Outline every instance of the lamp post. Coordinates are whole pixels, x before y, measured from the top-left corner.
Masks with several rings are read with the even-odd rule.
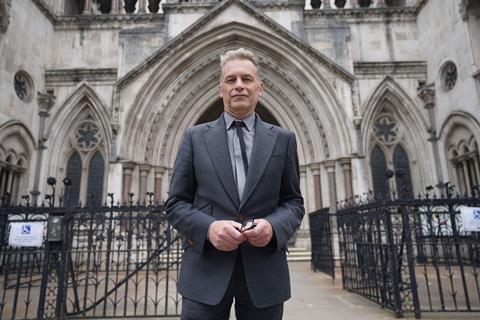
[[[52,189],[52,193],[49,198],[46,195],[46,197],[49,201],[49,205],[50,207],[54,207],[55,205],[55,190],[56,178],[52,177],[48,177],[47,179],[47,183]]]

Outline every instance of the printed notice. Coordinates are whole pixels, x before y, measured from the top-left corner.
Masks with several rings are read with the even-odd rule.
[[[9,245],[13,247],[39,247],[43,245],[44,226],[44,222],[12,222],[10,224]]]
[[[480,208],[478,207],[461,207],[460,209],[462,217],[463,226],[465,231],[480,231]]]

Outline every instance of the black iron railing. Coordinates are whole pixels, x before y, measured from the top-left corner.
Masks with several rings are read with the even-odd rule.
[[[312,269],[315,271],[320,271],[330,275],[334,280],[335,276],[335,263],[333,253],[331,219],[330,208],[324,208],[309,214],[309,220],[312,252],[311,261]]]
[[[162,207],[153,204],[142,206],[114,206],[113,202],[107,207],[84,208],[38,207],[14,207],[8,206],[0,208],[0,319],[63,319],[169,317],[179,316],[181,298],[177,290],[177,280],[182,251],[181,238],[167,222]],[[42,245],[38,247],[10,246],[9,241],[11,227],[14,222],[27,224],[40,223],[45,227]]]
[[[480,312],[480,232],[467,231],[462,222],[460,206],[480,207],[480,197],[453,198],[451,194],[438,198],[427,195],[423,198],[385,199],[376,199],[371,196],[344,203],[339,209],[336,216],[338,229],[343,288],[355,292],[395,312],[397,317],[401,317],[406,313],[412,313],[419,318],[422,312]]]

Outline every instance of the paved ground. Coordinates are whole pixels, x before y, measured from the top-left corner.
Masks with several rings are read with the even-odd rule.
[[[342,290],[341,285],[341,279],[337,279],[333,284],[331,278],[324,274],[319,272],[315,273],[310,269],[310,262],[294,262],[289,264],[290,268],[292,287],[292,298],[285,305],[284,316],[284,320],[373,320],[396,319],[393,313],[389,311],[381,309],[378,305],[358,295]],[[427,314],[423,313],[421,319],[443,319],[480,320],[480,315],[456,314]],[[232,320],[236,318],[232,315]]]
[[[353,319],[358,320],[391,319],[395,319],[393,313],[383,310],[377,305],[357,295],[342,290],[341,285],[341,279],[337,279],[333,283],[330,277],[320,272],[314,273],[310,268],[310,262],[297,262],[289,264],[290,268],[292,288],[292,298],[285,305],[284,320],[295,320],[299,319],[306,320],[312,319],[319,320],[348,320]]]

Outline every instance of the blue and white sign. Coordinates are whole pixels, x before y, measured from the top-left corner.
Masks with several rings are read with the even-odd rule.
[[[476,207],[461,207],[460,209],[462,217],[463,226],[465,231],[480,231],[480,208]]]
[[[16,247],[40,247],[43,245],[44,231],[44,222],[10,222],[9,246]]]

